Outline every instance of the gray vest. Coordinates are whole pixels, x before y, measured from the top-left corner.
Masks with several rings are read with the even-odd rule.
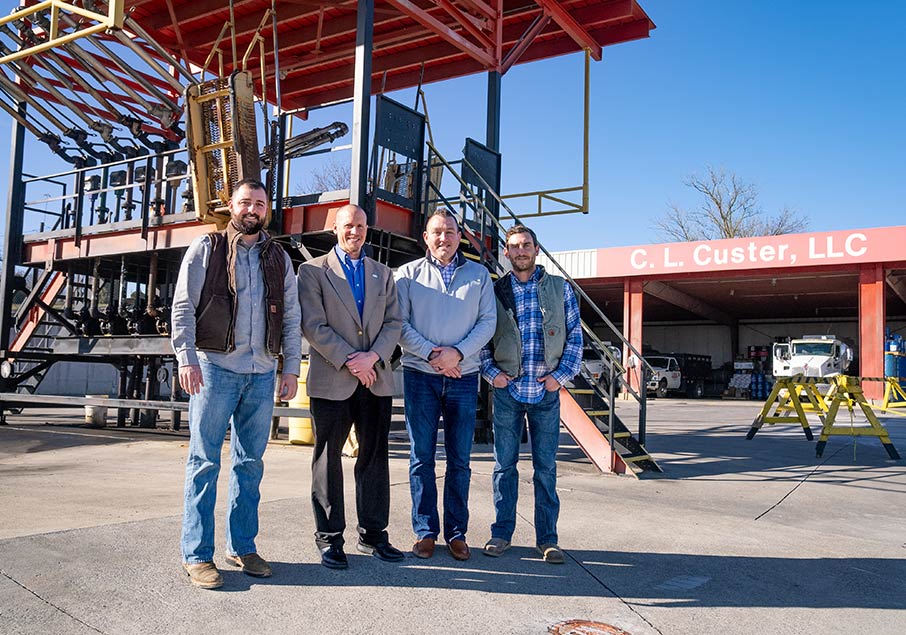
[[[496,330],[492,340],[493,355],[496,366],[511,377],[519,377],[522,373],[521,361],[522,355],[521,337],[517,320],[515,299],[512,289],[511,272],[494,283],[497,306],[497,321]],[[564,278],[555,275],[547,274],[540,265],[541,273],[537,286],[538,298],[542,314],[542,320],[545,363],[550,371],[557,368],[566,343],[566,322],[564,302]]]

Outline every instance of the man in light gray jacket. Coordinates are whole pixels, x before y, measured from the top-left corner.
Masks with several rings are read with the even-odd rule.
[[[479,378],[479,352],[493,335],[496,327],[496,304],[489,272],[484,266],[467,260],[458,249],[462,236],[455,217],[447,210],[439,210],[429,218],[423,236],[428,248],[426,256],[399,268],[396,275],[400,308],[403,324],[400,344],[403,350],[405,413],[407,429],[411,440],[410,477],[413,528],[417,539],[411,551],[419,558],[431,558],[440,531],[435,470],[435,459],[439,418],[443,415],[446,464],[444,488],[444,539],[451,554],[456,560],[466,560],[471,556],[466,540],[468,517],[468,496],[471,472],[469,464],[475,425]]]

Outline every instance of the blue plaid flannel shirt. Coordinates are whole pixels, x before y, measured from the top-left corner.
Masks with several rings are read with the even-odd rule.
[[[540,402],[544,396],[545,390],[544,383],[536,380],[549,373],[563,386],[580,371],[583,340],[578,303],[570,284],[564,284],[564,301],[567,335],[563,353],[556,369],[548,369],[544,359],[544,345],[542,325],[542,314],[538,300],[537,285],[543,271],[539,266],[528,282],[522,283],[514,276],[510,275],[516,306],[516,316],[519,327],[522,347],[522,375],[509,383],[509,394],[517,401],[531,404]],[[486,346],[481,353],[481,364],[482,374],[489,383],[502,371],[495,365],[490,348]]]

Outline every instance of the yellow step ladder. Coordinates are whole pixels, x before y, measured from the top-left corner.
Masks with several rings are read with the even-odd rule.
[[[900,456],[893,444],[887,431],[878,419],[871,406],[866,399],[862,390],[860,379],[856,377],[841,376],[836,378],[838,390],[828,409],[816,447],[816,456],[821,458],[829,436],[859,436],[878,437],[891,459],[899,460]],[[845,403],[852,417],[854,403],[858,405],[871,426],[858,426],[841,424],[837,425],[836,420],[840,407]]]

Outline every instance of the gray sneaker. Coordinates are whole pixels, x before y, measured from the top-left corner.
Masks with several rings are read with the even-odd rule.
[[[230,555],[226,556],[227,562],[241,569],[245,574],[256,577],[270,577],[272,574],[272,569],[268,563],[256,553],[251,553],[239,556]]]
[[[223,579],[213,562],[204,562],[202,563],[192,564],[184,563],[183,567],[191,582],[195,586],[204,589],[215,589],[223,586]]]
[[[557,544],[551,543],[538,545],[538,550],[542,556],[545,562],[552,564],[563,564],[565,560],[564,554]]]

